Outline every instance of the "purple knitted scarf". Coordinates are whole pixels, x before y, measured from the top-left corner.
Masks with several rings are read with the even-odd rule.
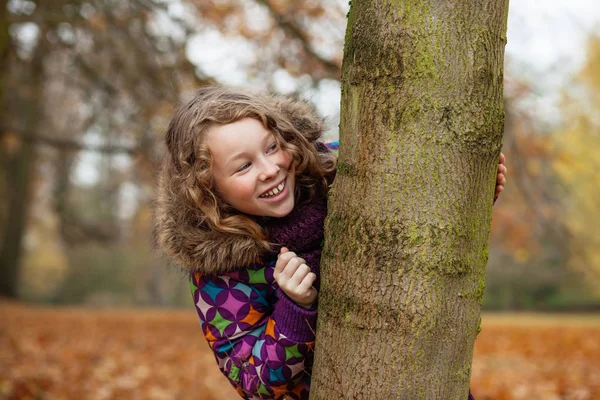
[[[274,250],[278,253],[281,247],[285,246],[302,258],[305,259],[307,264],[317,276],[317,280],[314,285],[318,290],[320,286],[320,278],[319,267],[321,252],[321,245],[324,238],[324,222],[327,212],[327,203],[325,199],[316,199],[309,203],[300,205],[294,208],[291,213],[282,218],[263,218],[260,222],[261,226],[266,229],[270,241],[273,245]]]

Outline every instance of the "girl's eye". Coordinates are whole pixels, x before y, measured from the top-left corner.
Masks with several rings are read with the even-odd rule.
[[[245,170],[250,167],[250,163],[246,163],[244,164],[239,168],[237,168],[239,169],[235,171],[237,172],[241,172]]]
[[[273,143],[268,149],[267,152],[273,152],[277,150],[278,148],[278,147],[277,143]]]

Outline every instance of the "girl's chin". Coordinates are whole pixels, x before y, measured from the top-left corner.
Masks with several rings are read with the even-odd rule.
[[[293,198],[291,204],[286,204],[279,208],[274,210],[270,210],[269,214],[271,214],[269,216],[273,217],[282,218],[290,214],[294,207],[294,205]]]

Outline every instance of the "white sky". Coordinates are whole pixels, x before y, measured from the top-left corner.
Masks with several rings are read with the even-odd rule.
[[[564,63],[570,67],[575,63],[580,63],[583,59],[584,42],[586,37],[594,28],[598,30],[600,22],[600,3],[596,0],[511,0],[509,9],[508,40],[506,51],[508,59],[532,66],[537,69],[543,69]]]
[[[509,14],[506,53],[506,72],[509,76],[527,81],[532,85],[534,92],[529,104],[539,119],[551,124],[559,122],[561,112],[558,108],[559,92],[569,81],[574,73],[580,68],[585,60],[586,39],[593,32],[600,33],[600,2],[596,0],[511,0]]]

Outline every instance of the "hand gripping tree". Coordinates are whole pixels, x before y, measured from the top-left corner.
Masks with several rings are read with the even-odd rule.
[[[353,0],[348,17],[342,76],[341,147],[336,180],[330,196],[324,248],[317,339],[311,398],[466,400],[468,391],[474,342],[479,328],[497,164],[503,133],[503,66],[508,0]]]

